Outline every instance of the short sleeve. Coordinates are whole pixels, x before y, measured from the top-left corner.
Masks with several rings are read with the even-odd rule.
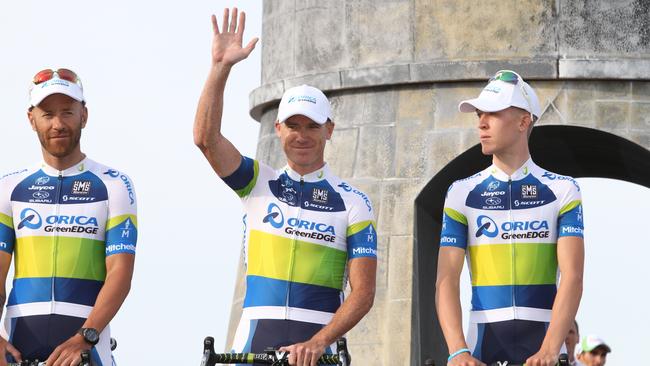
[[[0,250],[11,254],[13,250],[16,241],[15,234],[11,202],[11,188],[7,184],[7,179],[0,179]]]
[[[567,181],[568,188],[567,192],[560,200],[560,207],[558,215],[558,237],[571,236],[584,237],[583,211],[580,188],[576,180],[571,179],[570,181]]]
[[[460,187],[452,183],[448,190],[444,205],[442,221],[442,228],[440,236],[440,247],[455,247],[467,249],[467,241],[468,223],[465,214],[464,201]]]
[[[249,195],[253,189],[257,181],[259,174],[259,161],[243,156],[242,157],[239,167],[230,175],[221,179],[241,198],[243,198]]]
[[[377,240],[376,225],[372,205],[369,198],[359,190],[357,194],[359,199],[355,200],[350,208],[347,231],[346,233],[347,239],[347,243],[348,259],[352,259],[356,258],[365,257],[377,258]]]
[[[134,185],[132,181],[127,175],[120,173],[118,177],[113,179],[120,180],[107,183],[108,193],[108,212],[105,237],[106,256],[121,253],[135,254],[138,233],[137,214],[137,205]]]

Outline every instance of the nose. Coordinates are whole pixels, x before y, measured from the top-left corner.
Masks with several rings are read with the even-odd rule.
[[[65,126],[61,117],[62,116],[56,115],[52,118],[52,128],[57,130],[61,130],[65,128]]]
[[[478,118],[478,127],[480,130],[484,130],[488,128],[487,117],[487,113],[481,113]]]

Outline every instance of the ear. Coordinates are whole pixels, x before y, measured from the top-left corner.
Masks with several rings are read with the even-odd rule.
[[[281,125],[277,119],[274,124],[275,131],[277,136],[280,137]]]
[[[330,120],[326,122],[325,126],[327,130],[327,140],[330,140],[335,126],[334,122]]]
[[[81,114],[81,127],[82,129],[85,128],[88,118],[88,110],[86,106],[83,106]]]
[[[526,111],[524,111],[521,115],[519,126],[520,133],[521,132],[527,132],[532,125],[533,121],[530,113]]]
[[[37,131],[36,130],[35,122],[33,114],[33,110],[27,112],[27,116],[33,131]]]

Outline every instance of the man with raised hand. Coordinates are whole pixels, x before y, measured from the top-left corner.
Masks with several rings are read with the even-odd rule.
[[[334,175],[324,160],[325,142],[331,138],[334,127],[331,117],[329,101],[319,89],[304,85],[287,90],[281,99],[275,129],[287,160],[287,166],[276,170],[256,160],[243,156],[221,133],[224,86],[232,66],[252,53],[257,38],[242,47],[245,19],[244,13],[238,14],[235,7],[230,18],[228,9],[224,10],[221,32],[213,15],[212,20],[214,31],[211,68],[199,102],[194,128],[194,139],[218,176],[242,198],[245,214],[246,292],[242,317],[235,336],[233,350],[237,352],[263,352],[267,346],[289,351],[289,364],[316,366],[317,359],[325,352],[330,353],[332,344],[355,325],[372,307],[375,292],[376,252],[377,239],[371,203],[366,195]],[[351,291],[344,301],[343,292],[349,279]]]
[[[536,165],[530,157],[528,141],[534,123],[540,116],[541,109],[535,92],[516,72],[503,70],[496,73],[477,98],[460,102],[459,111],[477,113],[482,154],[492,155],[492,165],[481,172],[453,183],[448,190],[445,202],[438,264],[436,299],[437,314],[449,349],[449,364],[455,366],[473,366],[505,361],[535,366],[555,365],[572,321],[575,317],[581,296],[584,254],[582,211],[580,189],[575,179],[550,172]],[[459,279],[465,258],[469,267],[472,285],[472,308],[469,319],[469,332],[465,340],[461,325],[461,309],[459,297]],[[562,276],[558,288],[557,280],[559,272]]]
[[[128,294],[132,277],[137,236],[136,199],[133,184],[128,176],[87,158],[80,148],[81,133],[87,122],[88,114],[81,81],[72,70],[62,69],[44,69],[34,76],[30,91],[30,106],[26,115],[40,142],[43,160],[40,164],[5,175],[0,179],[0,297],[3,306],[6,299],[4,285],[13,254],[15,260],[13,288],[8,298],[5,318],[6,338],[0,338],[0,352],[10,354],[9,359],[46,360],[47,366],[78,365],[82,351],[89,350],[95,365],[112,365],[109,322],[116,314]],[[0,357],[0,365],[6,365],[5,357]]]

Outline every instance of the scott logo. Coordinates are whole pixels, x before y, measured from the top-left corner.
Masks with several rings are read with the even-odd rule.
[[[483,235],[488,236],[486,237],[492,238],[496,237],[498,233],[498,229],[497,225],[494,220],[489,217],[485,215],[480,215],[477,219],[477,225],[478,229],[475,235],[477,238]]]
[[[39,228],[42,224],[42,218],[38,212],[30,208],[25,208],[20,214],[21,221],[19,223],[17,227],[18,231],[24,227],[35,230]]]

